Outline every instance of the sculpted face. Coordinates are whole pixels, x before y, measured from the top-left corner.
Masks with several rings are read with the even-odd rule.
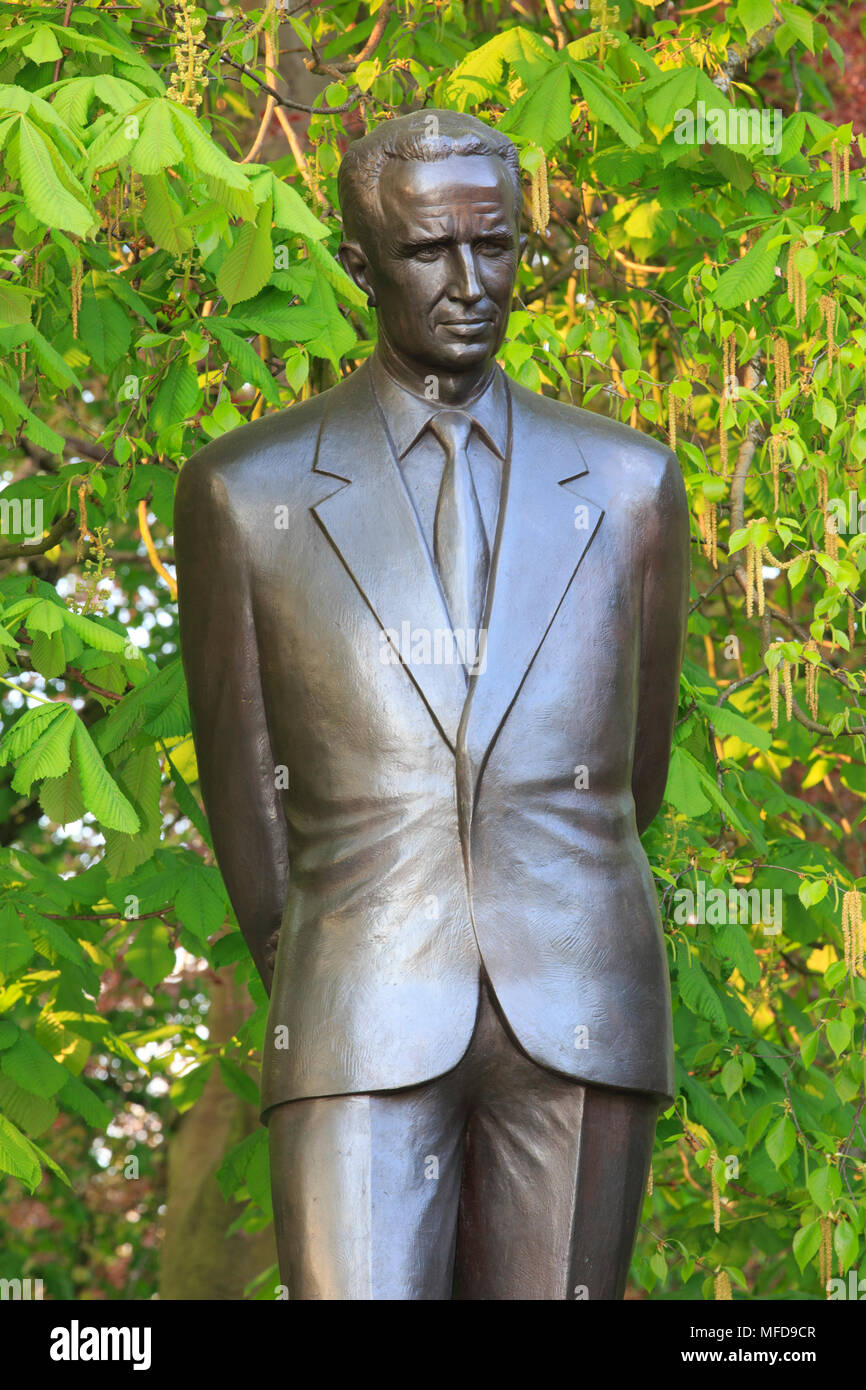
[[[344,264],[377,308],[381,347],[390,363],[418,381],[430,375],[475,376],[492,362],[504,338],[521,246],[512,183],[501,161],[493,157],[453,155],[437,162],[389,160],[379,180],[380,219],[362,246],[344,246]]]

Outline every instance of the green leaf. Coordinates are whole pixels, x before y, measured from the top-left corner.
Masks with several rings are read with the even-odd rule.
[[[36,446],[61,455],[65,447],[65,439],[36,416],[4,379],[0,376],[0,397],[13,413],[14,417],[25,422],[25,434]]]
[[[821,1244],[822,1236],[821,1220],[815,1220],[795,1231],[793,1239],[793,1252],[801,1272],[805,1267],[816,1255]]]
[[[737,923],[729,922],[718,927],[714,940],[715,949],[730,959],[742,975],[747,984],[756,985],[761,977],[761,967],[760,962],[743,927]]]
[[[201,866],[185,874],[182,885],[175,900],[175,910],[179,921],[185,928],[204,941],[220,929],[225,920],[227,910],[218,870],[208,866]]]
[[[232,1092],[251,1105],[257,1105],[259,1100],[258,1089],[254,1081],[238,1064],[228,1057],[219,1057],[219,1063],[220,1071],[224,1082]]]
[[[30,324],[30,296],[22,287],[0,280],[0,324]]]
[[[195,369],[185,360],[180,359],[173,362],[154,399],[150,414],[152,428],[158,432],[170,425],[179,423],[187,419],[197,411],[201,402],[201,394]]]
[[[94,226],[96,221],[92,208],[88,205],[84,191],[66,170],[55,148],[44,134],[26,117],[22,116],[19,122],[17,145],[22,192],[27,206],[32,215],[48,226],[70,231],[79,236],[86,236]]]
[[[201,173],[221,180],[230,187],[244,191],[249,190],[249,181],[246,171],[232,161],[215,141],[206,134],[198,118],[177,103],[168,102],[175,131],[183,144],[188,164]]]
[[[694,962],[686,966],[680,964],[677,972],[676,983],[677,991],[691,1012],[714,1024],[718,1029],[726,1031],[727,1027],[724,1009],[715,989],[700,966]]]
[[[58,1099],[64,1107],[73,1110],[83,1118],[89,1126],[102,1131],[106,1129],[113,1119],[113,1111],[83,1082],[76,1076],[68,1075],[66,1082],[58,1094]]]
[[[722,1085],[725,1095],[728,1100],[741,1088],[743,1077],[743,1068],[737,1059],[731,1057],[722,1069],[721,1078]]]
[[[836,1057],[840,1056],[849,1048],[851,1041],[851,1025],[842,1019],[832,1019],[827,1022],[826,1027],[827,1038]]]
[[[97,650],[113,653],[125,652],[128,640],[124,634],[116,632],[104,623],[66,609],[63,614],[63,620],[65,627],[69,628],[89,646]]]
[[[328,228],[311,211],[296,190],[289,184],[272,173],[273,220],[276,227],[301,235],[305,240],[318,243],[328,236]]]
[[[129,316],[105,287],[95,288],[88,283],[82,298],[80,317],[80,339],[93,362],[103,371],[110,371],[128,351],[131,335]]]
[[[32,937],[38,951],[48,959],[53,961],[59,958],[71,961],[81,965],[85,963],[84,953],[79,943],[55,920],[40,915],[30,917],[29,926]]]
[[[673,121],[675,113],[690,107],[695,98],[698,70],[693,66],[688,65],[671,71],[665,71],[657,81],[645,86],[653,88],[644,102],[648,118],[654,126],[664,129]]]
[[[208,319],[207,329],[216,339],[232,366],[238,370],[245,381],[254,385],[260,389],[266,400],[273,404],[279,404],[279,389],[269,370],[250,344],[227,328],[219,319]]]
[[[184,151],[176,136],[173,118],[174,104],[165,98],[156,98],[149,101],[144,108],[140,121],[138,138],[132,142],[129,153],[131,168],[143,175],[156,175],[167,167],[175,166],[183,161]]]
[[[65,652],[62,632],[51,632],[50,636],[37,631],[31,649],[31,662],[40,675],[50,679],[62,675],[67,665],[67,656]]]
[[[153,991],[173,971],[175,966],[175,953],[170,944],[168,930],[162,922],[148,919],[140,924],[134,941],[124,957],[127,969]]]
[[[597,73],[590,70],[584,64],[574,63],[572,68],[591,114],[598,120],[611,127],[629,148],[635,148],[641,144],[641,137],[633,114],[615,91],[600,80]]]
[[[833,1240],[834,1248],[842,1267],[843,1274],[847,1272],[857,1258],[859,1247],[858,1235],[852,1223],[846,1220],[841,1220],[835,1226]]]
[[[640,344],[637,332],[630,320],[619,314],[616,319],[616,334],[617,340],[625,367],[637,370],[641,368],[641,359]]]
[[[69,1074],[30,1034],[22,1031],[14,1044],[0,1055],[0,1069],[24,1090],[45,1098],[55,1095],[65,1083]]]
[[[0,1075],[0,1110],[29,1137],[36,1137],[50,1127],[58,1116],[58,1107],[52,1099],[38,1096],[21,1088],[8,1076]]]
[[[784,1115],[776,1123],[768,1133],[765,1143],[768,1154],[778,1170],[794,1152],[796,1145],[796,1129],[789,1116]]]
[[[41,599],[33,607],[28,614],[26,620],[27,632],[38,632],[48,634],[59,632],[63,626],[63,604]]]
[[[83,798],[88,810],[107,828],[130,834],[136,832],[140,826],[139,819],[131,805],[109,773],[87,729],[79,719],[75,718],[72,741]]]
[[[139,818],[140,828],[135,834],[123,834],[109,830],[105,832],[106,846],[104,861],[113,880],[129,874],[140,864],[149,859],[160,840],[162,824],[160,808],[161,777],[158,757],[152,744],[129,752],[119,765],[111,767],[115,779]]]
[[[675,747],[672,752],[664,798],[679,812],[688,817],[701,816],[711,809],[711,803],[704,793],[694,760],[687,755],[683,749]]]
[[[803,1038],[800,1048],[800,1053],[802,1065],[808,1070],[814,1062],[820,1037],[819,1030],[816,1029]]]
[[[172,1082],[170,1095],[172,1104],[177,1111],[182,1114],[191,1108],[200,1097],[213,1066],[213,1060],[210,1059],[190,1068]]]
[[[769,750],[772,744],[772,733],[748,720],[727,705],[713,705],[699,700],[698,706],[721,737],[735,736],[748,745],[758,748],[765,752]]]
[[[815,52],[813,21],[811,15],[805,10],[798,6],[781,1],[780,9],[787,26],[794,35],[796,39],[806,47],[811,54]]]
[[[224,1196],[228,1201],[243,1184],[246,1172],[255,1154],[263,1148],[267,1151],[267,1133],[261,1126],[257,1131],[242,1140],[230,1150],[217,1171],[217,1179]]]
[[[36,1149],[13,1123],[0,1114],[0,1168],[24,1183],[31,1193],[36,1189],[41,1179],[41,1169]]]
[[[0,909],[0,975],[7,976],[18,970],[29,962],[35,952],[33,942],[23,923],[19,914],[11,904],[4,904]]]
[[[63,702],[45,702],[25,711],[12,727],[6,731],[0,751],[0,761],[4,764],[17,761],[36,744],[48,725],[63,714],[64,706]]]
[[[563,62],[553,67],[507,110],[499,123],[499,129],[515,133],[523,140],[534,143],[548,153],[569,135],[571,127],[571,98],[568,66]]]
[[[746,31],[747,37],[751,38],[757,31],[773,23],[774,11],[773,0],[738,0],[737,7],[737,13]]]
[[[39,791],[39,801],[46,815],[59,826],[64,826],[82,818],[86,811],[76,769],[71,765],[63,776],[44,779]]]
[[[237,303],[254,297],[267,283],[274,268],[271,234],[272,202],[269,198],[261,208],[256,223],[247,223],[242,226],[231,249],[221,265],[216,277],[217,286],[230,307]]]
[[[800,900],[807,909],[814,906],[824,899],[830,889],[826,880],[809,880],[803,879],[799,885],[798,894]]]
[[[38,329],[34,329],[30,344],[31,350],[39,367],[58,388],[73,387],[80,391],[81,385],[77,377],[60,354]]]
[[[810,1195],[822,1213],[826,1215],[836,1206],[842,1191],[842,1180],[838,1169],[829,1164],[815,1168],[809,1175],[807,1181],[807,1187]]]
[[[31,39],[22,46],[22,52],[36,64],[54,63],[63,56],[53,31],[48,25],[38,24],[34,28]]]
[[[773,243],[778,234],[778,226],[773,226],[765,232],[746,254],[723,273],[713,294],[714,301],[719,308],[729,309],[740,306],[748,300],[758,299],[768,291],[774,283],[778,249]]]
[[[179,257],[193,246],[193,236],[188,226],[183,225],[184,211],[172,192],[166,175],[161,172],[155,175],[142,175],[142,182],[146,200],[142,215],[144,225],[156,245]]]
[[[18,764],[12,783],[14,789],[29,796],[33,782],[47,777],[56,777],[64,774],[70,764],[70,742],[78,720],[70,706],[63,705],[55,717]]]

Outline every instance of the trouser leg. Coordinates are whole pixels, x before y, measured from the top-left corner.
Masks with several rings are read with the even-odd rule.
[[[272,1108],[268,1120],[275,1228],[282,1280],[292,1300],[445,1300],[450,1299],[465,1122],[460,1067],[442,1079],[399,1092],[296,1100]]]
[[[582,1085],[540,1067],[525,1055],[510,1035],[491,992],[479,1018],[478,1053],[484,1055],[484,1069],[468,1128],[456,1257],[454,1297],[472,1300],[519,1300],[618,1299],[623,1297],[651,1159],[658,1103],[652,1096]]]

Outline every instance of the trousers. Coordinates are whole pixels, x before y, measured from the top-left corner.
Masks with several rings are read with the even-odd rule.
[[[468,1049],[454,1070],[429,1082],[396,1091],[292,1100],[267,1111],[275,1226],[281,1278],[291,1300],[609,1300],[623,1297],[650,1166],[659,1102],[658,1096],[581,1084],[535,1064],[514,1039],[485,974],[480,981],[478,1015]]]

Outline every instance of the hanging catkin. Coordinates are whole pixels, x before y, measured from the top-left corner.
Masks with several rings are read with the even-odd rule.
[[[719,1185],[715,1171],[715,1165],[718,1160],[717,1152],[713,1151],[710,1156],[709,1165],[710,1171],[713,1217],[713,1227],[716,1234],[720,1234],[721,1198]]]
[[[828,1284],[832,1274],[832,1223],[829,1216],[823,1215],[820,1219],[820,1227],[821,1239],[819,1249],[819,1276],[822,1288],[826,1290],[829,1298]]]
[[[842,927],[846,969],[853,975],[863,975],[864,953],[864,927],[862,915],[862,899],[858,890],[853,889],[845,892],[842,901]]]
[[[784,450],[784,438],[780,435],[771,435],[769,439],[769,449],[774,491],[774,513],[778,513],[780,489],[780,471],[781,461]]]
[[[542,155],[537,168],[533,171],[531,185],[531,202],[533,230],[538,233],[543,233],[548,226],[550,214],[546,158]]]
[[[783,659],[780,664],[781,670],[781,681],[785,697],[786,719],[790,722],[793,715],[793,678],[794,666]]]
[[[819,309],[824,320],[827,343],[828,368],[832,369],[836,355],[835,338],[835,324],[837,304],[834,295],[824,293],[819,300]]]
[[[770,671],[769,682],[771,713],[771,726],[774,731],[777,730],[779,721],[779,670],[777,665]]]
[[[790,243],[787,265],[787,296],[794,309],[796,326],[799,328],[805,317],[806,311],[806,285],[804,277],[797,267],[795,261],[798,252],[806,246],[802,240],[797,240]]]
[[[819,666],[817,662],[805,660],[805,695],[807,706],[813,720],[817,721],[818,713],[818,690]],[[819,651],[818,644],[813,638],[804,646],[804,653],[810,652],[817,655]]]
[[[716,1272],[714,1279],[714,1297],[716,1301],[732,1301],[732,1291],[730,1277],[726,1270],[721,1269]]]
[[[82,264],[80,258],[72,263],[70,275],[71,307],[73,338],[78,338],[78,322],[81,305],[82,289]]]
[[[834,139],[831,148],[831,157],[832,201],[833,211],[839,212],[841,205],[841,174],[840,158],[838,142]]]
[[[772,341],[774,373],[775,402],[778,410],[781,410],[781,399],[783,392],[787,390],[791,383],[789,350],[787,340],[779,335],[774,335]]]

